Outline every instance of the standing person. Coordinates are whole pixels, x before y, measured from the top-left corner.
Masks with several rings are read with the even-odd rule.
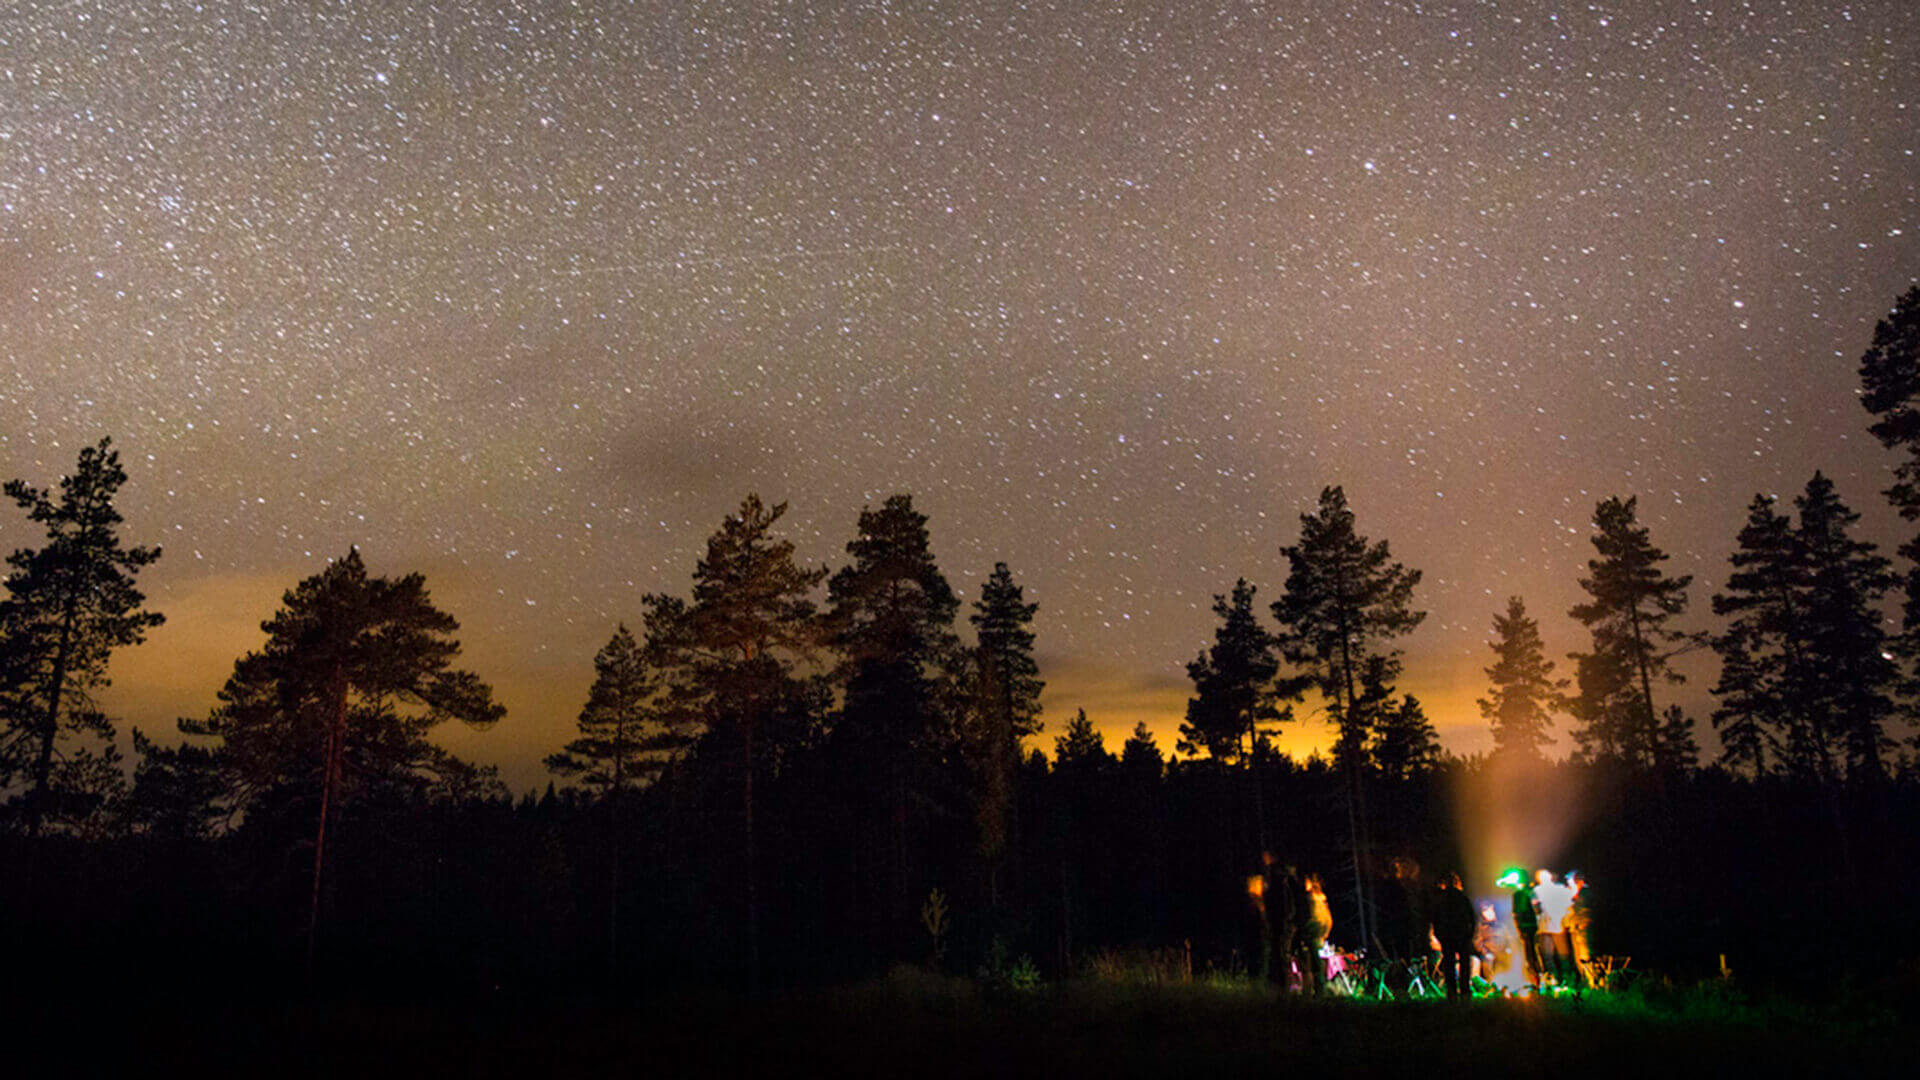
[[[1301,922],[1302,889],[1298,873],[1293,865],[1283,865],[1275,874],[1270,866],[1268,896],[1268,914],[1275,938],[1274,953],[1278,960],[1276,980],[1284,991],[1295,989],[1293,971],[1297,968],[1303,981],[1308,978],[1305,966],[1299,964],[1296,955],[1296,943],[1301,936]]]
[[[1508,871],[1498,880],[1497,885],[1512,889],[1512,919],[1517,939],[1524,957],[1527,982],[1536,989],[1540,986],[1541,964],[1537,943],[1538,921],[1534,889],[1524,869],[1516,868]]]
[[[1573,890],[1556,880],[1552,871],[1542,869],[1537,872],[1534,895],[1539,911],[1537,936],[1539,957],[1556,986],[1578,989],[1572,971],[1572,950],[1563,922],[1574,900]]]
[[[1585,878],[1578,870],[1568,873],[1568,884],[1573,894],[1573,901],[1562,923],[1569,937],[1576,974],[1582,985],[1598,989],[1593,970],[1590,940],[1591,914]]]
[[[1431,906],[1433,933],[1440,945],[1440,963],[1448,999],[1472,998],[1471,968],[1467,957],[1474,954],[1474,939],[1478,921],[1472,901],[1465,892],[1459,874],[1450,874],[1442,877],[1432,897]]]
[[[1302,892],[1298,909],[1302,918],[1302,931],[1299,937],[1300,955],[1307,988],[1315,994],[1324,993],[1326,982],[1326,965],[1322,950],[1330,936],[1332,925],[1331,909],[1318,874],[1308,873],[1302,880]]]

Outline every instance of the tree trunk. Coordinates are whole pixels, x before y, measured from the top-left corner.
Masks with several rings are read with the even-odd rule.
[[[610,879],[607,940],[606,977],[610,987],[617,971],[618,927],[621,886],[620,862],[622,835],[620,816],[622,791],[624,784],[624,762],[627,751],[627,739],[624,716],[616,725],[612,783],[608,798],[608,812],[607,817],[610,853]]]
[[[746,925],[749,993],[757,995],[760,980],[759,915],[757,901],[757,867],[753,793],[754,789],[753,748],[754,721],[750,712],[743,725],[743,805],[744,827]]]
[[[329,718],[322,774],[322,788],[314,851],[309,914],[306,937],[306,973],[310,981],[314,974],[318,928],[320,919],[328,826],[331,809],[341,772],[347,703],[347,686],[343,667],[336,663],[333,685],[333,709]]]
[[[27,824],[29,837],[38,837],[44,817],[46,800],[49,796],[52,759],[57,740],[59,713],[64,693],[64,684],[72,659],[73,636],[78,604],[77,597],[70,594],[63,606],[60,642],[58,647],[47,693],[48,702],[32,773],[33,786],[27,801]]]
[[[1651,690],[1651,684],[1649,648],[1643,637],[1639,615],[1636,607],[1630,613],[1630,621],[1636,652],[1636,658],[1643,696],[1647,725],[1645,736],[1650,740],[1649,747],[1653,765],[1663,764],[1659,751],[1659,720]]]
[[[1368,856],[1368,832],[1362,795],[1362,763],[1360,753],[1364,748],[1364,741],[1357,741],[1348,755],[1348,785],[1347,798],[1356,914],[1362,944],[1377,950],[1365,877],[1366,865],[1370,860]],[[1354,666],[1349,636],[1343,625],[1341,640],[1341,664],[1346,698],[1345,719],[1349,729],[1356,722],[1357,692],[1354,681]]]

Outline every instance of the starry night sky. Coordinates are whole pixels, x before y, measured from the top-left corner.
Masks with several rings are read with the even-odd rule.
[[[1476,709],[1491,618],[1511,593],[1527,597],[1556,656],[1584,643],[1569,620],[1595,500],[1625,493],[1695,585],[1690,627],[1711,626],[1707,600],[1754,492],[1794,493],[1824,467],[1882,543],[1904,532],[1878,497],[1893,460],[1866,435],[1854,369],[1875,322],[1920,271],[1920,4],[1885,2],[1359,3],[486,3],[29,0],[0,8],[0,475],[51,483],[87,442],[113,434],[133,476],[121,499],[130,539],[167,548],[142,581],[169,623],[115,662],[111,710],[166,739],[174,716],[202,713],[285,589],[358,542],[376,573],[421,570],[512,714],[485,734],[446,729],[443,742],[527,787],[573,725],[598,647],[649,591],[685,591],[704,540],[749,489],[792,504],[788,529],[810,561],[839,563],[860,507],[903,489],[930,515],[939,562],[969,601],[996,559],[1008,561],[1035,600],[1051,731],[1083,705],[1111,742],[1144,717],[1170,742],[1187,690],[1183,667],[1212,634],[1211,598],[1243,574],[1275,599],[1298,520],[1325,484],[1344,484],[1362,529],[1426,574],[1404,687],[1422,696],[1452,750],[1489,746]],[[1323,717],[1297,724],[1295,749],[1325,741]],[[38,542],[10,511],[0,545]]]

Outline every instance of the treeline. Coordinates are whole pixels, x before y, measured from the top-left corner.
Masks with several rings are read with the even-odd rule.
[[[15,480],[5,490],[47,539],[13,554],[0,611],[0,776],[6,953],[46,974],[131,963],[178,978],[244,971],[491,986],[791,981],[845,977],[912,960],[1001,978],[1074,970],[1102,950],[1135,949],[1137,963],[1259,968],[1267,960],[1247,880],[1273,860],[1324,875],[1335,888],[1335,939],[1389,953],[1402,948],[1419,889],[1407,868],[1461,866],[1456,793],[1519,766],[1580,793],[1588,813],[1558,853],[1597,881],[1595,938],[1602,950],[1691,965],[1725,953],[1758,967],[1806,963],[1813,950],[1871,939],[1870,896],[1918,883],[1908,839],[1920,777],[1908,729],[1920,691],[1920,539],[1901,548],[1904,572],[1851,532],[1859,517],[1818,472],[1787,511],[1759,495],[1739,532],[1712,633],[1687,621],[1691,579],[1670,574],[1631,497],[1598,503],[1583,602],[1568,612],[1590,635],[1566,677],[1545,657],[1537,622],[1517,596],[1495,615],[1483,709],[1497,747],[1487,760],[1445,756],[1419,700],[1398,690],[1402,639],[1420,625],[1419,574],[1361,532],[1341,487],[1327,488],[1284,552],[1289,573],[1270,605],[1244,579],[1216,599],[1214,640],[1187,667],[1194,686],[1172,762],[1143,726],[1113,754],[1084,714],[1043,732],[1032,622],[1036,609],[1005,562],[970,600],[956,594],[932,557],[925,518],[904,494],[862,511],[838,570],[801,566],[778,527],[785,509],[750,496],[714,532],[684,594],[653,594],[598,654],[575,737],[546,760],[557,781],[542,797],[511,798],[494,775],[436,747],[432,729],[448,720],[487,727],[503,715],[480,676],[458,667],[457,622],[434,605],[421,576],[375,577],[353,550],[285,593],[262,648],[239,659],[210,713],[180,722],[185,741],[165,747],[136,734],[131,777],[92,698],[113,654],[159,623],[135,584],[159,549],[123,545],[114,497],[127,476],[104,439],[50,492]],[[1860,367],[1874,434],[1904,455],[1889,497],[1906,519],[1920,518],[1920,287],[1880,324]],[[1690,717],[1662,697],[1677,653],[1705,646],[1722,658],[1712,716]],[[1310,703],[1334,720],[1332,754],[1300,763],[1273,751],[1273,735]],[[1697,719],[1718,730],[1720,755],[1702,765]],[[1541,757],[1557,726],[1572,737],[1570,762]],[[1881,608],[1904,593],[1904,617],[1891,628]]]

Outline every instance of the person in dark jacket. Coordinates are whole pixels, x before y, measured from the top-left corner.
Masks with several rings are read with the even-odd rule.
[[[1542,966],[1536,940],[1539,927],[1538,915],[1531,875],[1524,868],[1508,870],[1498,881],[1498,885],[1512,889],[1512,920],[1525,961],[1527,981],[1537,990],[1540,985]]]
[[[1298,969],[1303,983],[1310,979],[1305,966],[1296,960],[1296,941],[1302,932],[1300,906],[1304,899],[1304,891],[1297,871],[1293,865],[1268,866],[1268,917],[1273,928],[1275,964],[1274,980],[1284,990],[1294,989],[1293,971]]]
[[[1474,939],[1478,921],[1472,900],[1466,895],[1459,874],[1450,874],[1442,877],[1431,899],[1432,932],[1439,942],[1441,971],[1449,1000],[1472,997],[1470,956],[1474,955]]]

